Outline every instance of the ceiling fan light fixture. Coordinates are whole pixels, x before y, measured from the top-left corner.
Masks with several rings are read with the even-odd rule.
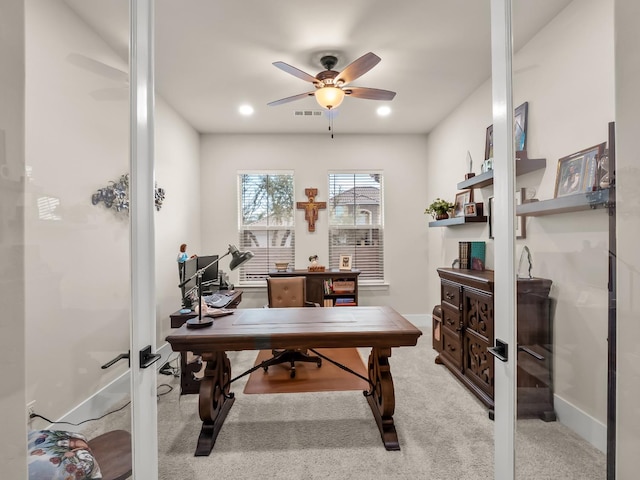
[[[341,104],[345,96],[345,92],[341,89],[334,86],[325,86],[320,88],[315,91],[315,96],[316,100],[320,106],[328,110],[336,108]]]

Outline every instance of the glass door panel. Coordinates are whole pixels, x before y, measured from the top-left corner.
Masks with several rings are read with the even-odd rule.
[[[514,344],[516,410],[515,465],[516,478],[606,478],[607,450],[608,313],[609,303],[608,281],[611,217],[606,207],[611,181],[607,176],[612,140],[608,125],[614,120],[613,29],[613,2],[606,0],[587,2],[559,2],[539,31],[525,32],[526,26],[518,20],[533,14],[534,6],[525,0],[513,0],[513,27],[514,49],[512,66],[516,176],[513,196],[515,203],[515,242],[514,276],[516,280],[516,348]],[[525,174],[524,165],[541,158],[545,166]],[[598,58],[598,75],[580,74],[591,68],[593,58]]]
[[[115,430],[131,431],[129,362],[130,332],[129,126],[128,43],[128,2],[29,0],[25,3],[25,128],[24,207],[19,213],[24,215],[26,367],[26,399],[36,416],[29,423],[30,430],[38,431],[43,429],[72,432],[92,439]],[[54,443],[52,433],[32,435],[27,455],[30,469],[63,468],[73,473],[92,468],[82,456],[63,455],[62,446],[82,443],[75,440]],[[108,15],[125,23],[124,36],[117,39],[105,37],[99,21]],[[127,432],[110,443],[126,453],[131,451],[129,438]],[[105,452],[98,446],[94,453],[100,468],[107,473],[114,467],[107,462],[99,463]]]

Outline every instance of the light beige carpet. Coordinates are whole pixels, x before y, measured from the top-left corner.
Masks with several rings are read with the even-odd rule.
[[[251,373],[244,389],[245,394],[293,393],[302,392],[340,391],[353,390],[368,390],[368,382],[342,369],[323,359],[320,369],[315,363],[296,362],[296,373],[294,378],[290,378],[290,364],[286,363],[270,366],[266,372],[261,368]],[[366,368],[356,348],[337,348],[335,349],[316,349],[319,353],[349,368],[362,376],[367,377]],[[255,360],[254,366],[270,358],[273,353],[269,350],[261,350]],[[309,350],[310,355],[314,354]]]

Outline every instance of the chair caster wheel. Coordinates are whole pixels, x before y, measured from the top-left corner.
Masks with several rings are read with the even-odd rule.
[[[268,366],[264,367],[263,368],[265,374],[268,373]]]
[[[291,370],[290,373],[290,378],[295,378],[296,373],[295,370]]]
[[[322,365],[322,361],[321,359],[317,361],[317,366],[319,369]]]

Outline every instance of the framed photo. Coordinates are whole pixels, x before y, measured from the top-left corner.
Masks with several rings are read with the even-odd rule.
[[[470,203],[465,203],[463,207],[464,211],[464,215],[465,217],[469,217],[478,216],[478,212],[476,207],[476,203],[472,202],[468,202]]]
[[[515,109],[514,118],[514,129],[515,151],[526,151],[527,129],[528,102],[525,102]]]
[[[454,205],[454,217],[459,217],[464,216],[464,205],[473,201],[473,190],[465,190],[456,194]]]
[[[341,255],[339,261],[339,270],[342,271],[350,271],[352,268],[352,256],[348,255]]]
[[[486,132],[485,145],[485,160],[487,160],[493,158],[493,125],[491,125],[487,128]]]
[[[494,196],[488,197],[488,212],[489,238],[493,240],[495,233],[494,221],[496,216]],[[516,239],[522,239],[526,238],[526,216],[516,216],[515,229]],[[523,188],[515,192],[515,206],[521,205],[524,201],[526,192],[524,188]]]
[[[528,102],[525,102],[516,108],[514,114],[514,140],[516,152],[521,151],[526,151],[527,129],[528,106]],[[493,158],[493,125],[491,125],[486,129],[485,148],[485,160]]]
[[[526,216],[516,216],[515,221],[515,227],[516,239],[522,239],[526,238]],[[526,194],[526,188],[522,188],[515,192],[515,202],[514,204],[517,210],[517,206],[521,205],[525,202]]]
[[[554,197],[556,198],[596,190],[598,189],[598,163],[604,152],[605,143],[600,144],[559,159],[558,163]]]
[[[494,229],[493,222],[495,214],[494,203],[494,196],[490,196],[488,199],[488,204],[487,208],[489,232],[489,238],[492,239],[494,238]]]

